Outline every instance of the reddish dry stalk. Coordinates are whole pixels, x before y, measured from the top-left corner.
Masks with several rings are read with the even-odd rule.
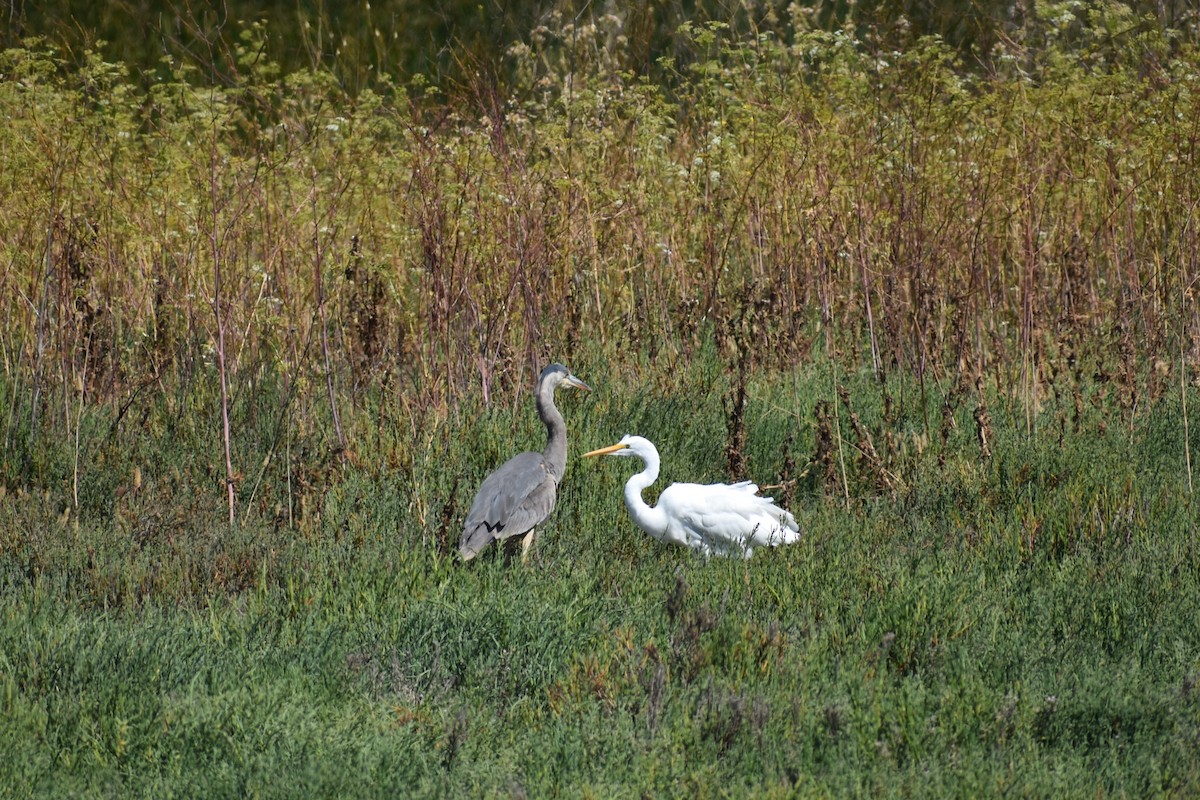
[[[1194,494],[1190,451],[1189,436],[1188,415],[1186,399],[1187,395],[1186,378],[1186,362],[1181,353],[1181,394],[1183,425],[1183,437],[1188,489],[1189,495]]]
[[[1189,292],[1196,283],[1196,278],[1181,292],[1180,331],[1180,377],[1184,451],[1189,496],[1194,493],[1190,450],[1189,427],[1187,404],[1187,363],[1184,345],[1186,333],[1186,304]]]
[[[213,291],[213,305],[218,337],[217,354],[221,393],[221,409],[226,478],[226,493],[230,528],[234,527],[236,521],[235,504],[235,483],[231,452],[231,428],[229,414],[229,397],[225,355],[224,321],[221,306],[221,246],[218,223],[216,131],[214,126],[212,145],[210,152],[210,178],[209,182],[212,220],[210,237],[213,259],[214,282]]]
[[[30,437],[36,436],[38,429],[38,414],[40,403],[42,369],[46,346],[47,326],[46,318],[50,307],[49,299],[51,273],[54,268],[54,259],[53,252],[55,219],[53,215],[58,204],[59,183],[62,174],[63,164],[61,160],[56,162],[51,187],[50,207],[52,216],[46,230],[44,261],[44,281],[35,320],[36,330],[36,345],[32,379],[32,397],[30,421]]]
[[[86,392],[88,360],[91,348],[91,337],[89,332],[88,345],[85,350],[82,368],[79,378],[79,399],[75,431],[73,477],[72,485],[73,507],[78,515],[79,501],[79,466],[80,444],[80,431],[82,426],[83,412]]]
[[[344,459],[346,452],[346,445],[337,404],[328,338],[328,330],[322,276],[322,249],[320,240],[319,219],[316,200],[316,177],[314,172],[312,176],[313,186],[312,196],[314,263],[314,277],[317,308],[321,325],[321,338],[326,384],[338,447],[339,457]]]
[[[600,273],[601,258],[598,246],[598,236],[595,217],[592,208],[590,195],[584,193],[584,204],[586,208],[586,218],[589,224],[590,244],[593,273],[593,285],[595,306],[602,349],[607,349],[607,336],[604,310],[601,295],[601,289],[602,279]],[[571,197],[576,189],[573,181],[568,190],[568,208],[571,207]]]
[[[838,449],[838,457],[846,511],[850,511],[851,505],[848,483],[848,477],[844,452],[839,410],[840,400],[838,395],[839,385],[837,375],[836,361],[831,359],[831,363],[833,371],[833,394],[834,426],[836,430],[836,438]]]

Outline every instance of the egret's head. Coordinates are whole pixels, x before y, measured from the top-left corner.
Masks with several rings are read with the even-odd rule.
[[[586,453],[583,457],[610,455],[615,456],[636,456],[645,459],[647,455],[652,453],[657,455],[656,449],[650,441],[640,436],[626,435],[616,444]]]
[[[554,363],[546,367],[542,372],[539,378],[539,387],[545,387],[556,388],[562,386],[592,391],[588,385],[575,376],[562,364]]]

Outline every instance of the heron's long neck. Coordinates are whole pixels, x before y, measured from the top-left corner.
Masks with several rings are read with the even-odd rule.
[[[657,539],[661,539],[667,528],[666,514],[659,509],[648,505],[642,498],[642,491],[652,485],[657,479],[659,472],[659,461],[656,455],[646,459],[644,470],[631,477],[625,485],[624,495],[627,508],[635,523],[643,530]]]
[[[537,411],[547,429],[548,439],[543,456],[556,482],[561,482],[565,469],[567,454],[567,441],[565,423],[554,402],[554,387],[545,383],[538,388]]]

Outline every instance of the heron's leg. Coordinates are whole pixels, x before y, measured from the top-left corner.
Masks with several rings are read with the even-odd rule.
[[[523,538],[522,543],[521,560],[523,564],[527,563],[528,552],[532,545],[535,537],[535,529],[531,529]]]

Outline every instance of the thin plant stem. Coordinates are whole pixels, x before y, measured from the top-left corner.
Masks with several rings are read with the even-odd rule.
[[[1180,330],[1180,373],[1181,407],[1183,431],[1182,431],[1187,479],[1189,497],[1194,494],[1192,469],[1190,453],[1190,446],[1189,425],[1187,403],[1187,363],[1185,346],[1186,326],[1186,311],[1187,295],[1196,282],[1195,278],[1190,284],[1181,291]]]
[[[88,361],[91,349],[91,333],[89,332],[87,344],[85,348],[82,369],[80,376],[79,396],[74,441],[74,455],[72,489],[73,508],[78,516],[79,502],[79,473],[80,451],[80,434],[86,391]]]
[[[320,238],[320,215],[317,208],[316,175],[315,168],[311,175],[312,183],[311,202],[313,225],[314,267],[314,284],[321,329],[320,333],[326,385],[338,446],[339,457],[344,459],[346,452],[346,444],[337,403],[328,336],[327,316],[322,275],[323,266],[322,249]]]
[[[846,510],[850,511],[850,499],[848,485],[848,478],[844,454],[843,440],[840,423],[838,388],[837,369],[836,361],[831,359],[833,374],[833,397],[834,419],[838,449],[839,465],[840,469]]]
[[[214,121],[210,154],[209,186],[212,217],[211,221],[210,242],[212,251],[214,280],[212,301],[218,339],[216,348],[221,394],[222,433],[225,463],[225,477],[229,527],[234,528],[236,521],[235,482],[231,451],[231,428],[229,412],[229,395],[226,365],[225,328],[221,305],[222,249],[219,231],[217,177],[217,155],[216,150],[217,132]]]

